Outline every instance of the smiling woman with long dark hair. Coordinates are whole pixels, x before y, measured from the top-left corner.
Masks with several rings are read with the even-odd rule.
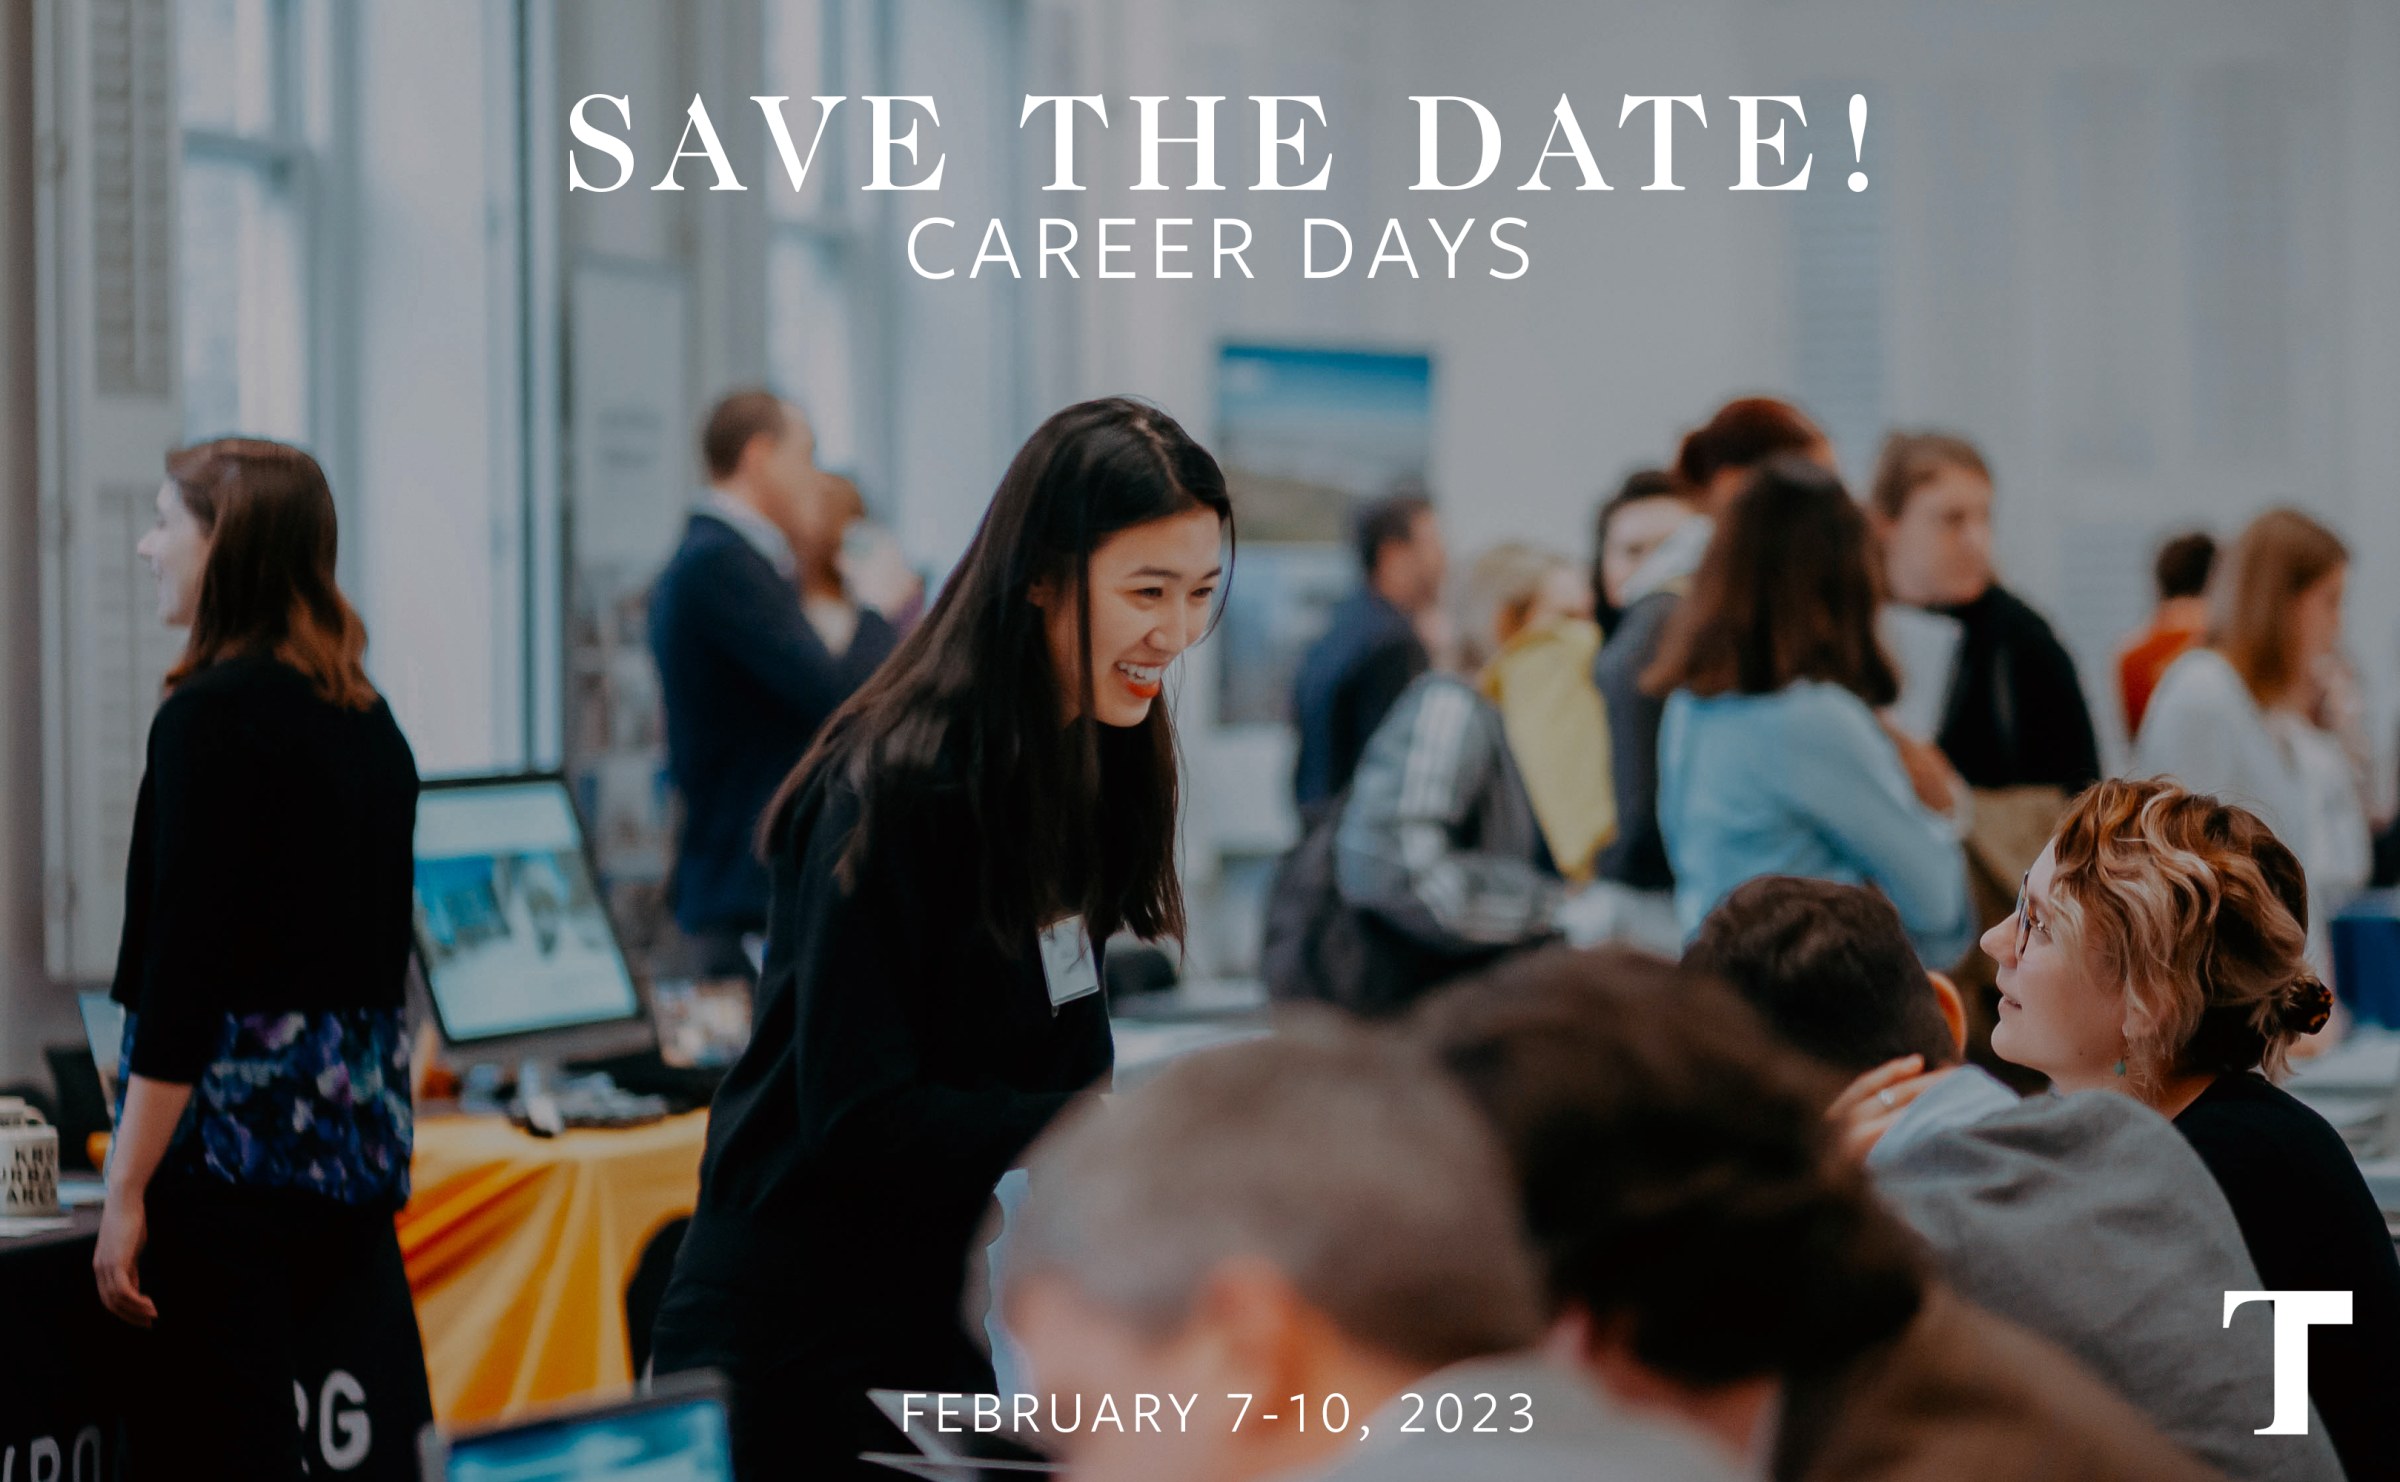
[[[1149,939],[1181,935],[1185,912],[1173,862],[1178,770],[1171,721],[1158,700],[1165,670],[1212,622],[1232,531],[1231,507],[1219,466],[1163,411],[1111,398],[1068,407],[1042,425],[1014,458],[966,555],[922,624],[832,720],[771,805],[761,832],[772,875],[770,928],[752,1043],[714,1101],[697,1209],[656,1324],[657,1368],[721,1367],[734,1382],[737,1461],[744,1476],[848,1476],[861,1450],[902,1445],[865,1400],[868,1387],[975,1392],[992,1386],[993,1370],[962,1312],[995,1184],[1071,1097],[1108,1076],[1114,1055],[1098,974],[1100,945],[1121,929]]]
[[[283,1480],[308,1475],[292,1402],[296,1384],[321,1381],[325,1355],[306,1368],[307,1330],[330,1309],[345,1314],[340,1367],[362,1383],[375,1428],[372,1476],[410,1465],[410,1435],[431,1414],[421,1350],[391,1215],[406,1200],[413,1128],[402,1008],[410,938],[413,821],[418,780],[409,746],[362,668],[366,631],[335,583],[336,511],[321,468],[307,453],[275,442],[228,437],[173,453],[140,553],[157,577],[159,618],[191,632],[152,725],[134,825],[115,997],[127,1010],[125,1092],[107,1172],[108,1194],[94,1268],[108,1310],[144,1330],[128,1390],[130,1476]]]

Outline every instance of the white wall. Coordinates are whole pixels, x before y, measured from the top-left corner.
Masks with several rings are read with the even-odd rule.
[[[1695,189],[1674,198],[1635,190],[1648,176],[1648,135],[1617,137],[1613,100],[1645,79],[1743,75],[1724,4],[1682,5],[1626,25],[1595,23],[1594,7],[1554,0],[1508,6],[1502,25],[1487,7],[1321,2],[1302,5],[1228,4],[1197,11],[1156,3],[1084,8],[1077,16],[1088,39],[1083,85],[1106,92],[1125,116],[1101,146],[1089,215],[1240,215],[1259,230],[1256,282],[1093,285],[1071,304],[1086,328],[1078,394],[1140,388],[1208,428],[1214,349],[1221,338],[1284,338],[1429,348],[1437,353],[1436,487],[1460,545],[1521,533],[1580,546],[1593,493],[1635,461],[1650,458],[1722,387],[1773,384],[1782,378],[1771,242],[1752,240],[1780,203]],[[1135,131],[1126,93],[1225,92],[1219,176],[1232,188],[1218,195],[1131,193]],[[1493,182],[1469,194],[1415,194],[1415,92],[1470,94],[1494,106],[1509,145]],[[1253,121],[1243,93],[1321,93],[1331,120],[1332,188],[1323,194],[1265,195],[1241,190],[1256,170]],[[1577,195],[1571,166],[1552,165],[1550,194],[1517,194],[1560,91],[1572,91],[1614,192]],[[1305,215],[1342,218],[1357,239],[1357,263],[1342,279],[1302,282],[1292,248]],[[1534,267],[1521,281],[1494,282],[1485,269],[1513,263],[1485,246],[1484,229],[1498,215],[1526,216]],[[1363,274],[1385,218],[1401,217],[1424,279],[1388,266],[1370,283]],[[1466,216],[1478,222],[1455,283],[1447,281],[1428,215],[1454,233]],[[1707,160],[1688,143],[1682,178],[1696,181]],[[1019,196],[1022,215],[1055,207],[1030,189]],[[1169,178],[1188,167],[1188,150],[1169,153]]]
[[[357,424],[351,504],[362,578],[357,596],[371,636],[368,663],[427,773],[515,764],[522,745],[521,604],[516,581],[522,506],[515,457],[519,410],[514,367],[514,299],[507,294],[513,185],[492,153],[515,133],[504,98],[495,98],[492,71],[508,62],[483,0],[420,0],[406,7],[367,6],[356,11],[362,67],[354,245],[357,256]]]
[[[898,193],[882,201],[884,252],[867,279],[892,305],[890,437],[891,487],[899,517],[898,534],[918,559],[945,570],[962,554],[1016,445],[1048,411],[1024,399],[1025,361],[1017,327],[1025,291],[1004,278],[925,280],[904,267],[905,231],[925,215],[957,220],[948,251],[969,263],[991,216],[1012,216],[1027,194],[1015,176],[1013,142],[1020,98],[1009,6],[988,0],[904,0],[882,13],[892,41],[889,92],[938,98],[942,128],[924,132],[948,150],[942,190],[922,195]],[[1012,232],[1015,251],[1027,261],[1032,248]],[[895,179],[915,179],[904,159]],[[864,112],[848,121],[862,130]]]
[[[673,259],[679,250],[675,208],[683,197],[651,191],[663,161],[672,154],[683,121],[680,104],[690,96],[680,59],[687,43],[678,33],[670,7],[657,0],[605,0],[563,7],[558,16],[559,90],[562,106],[593,92],[628,97],[634,102],[631,128],[625,131],[645,169],[624,189],[610,194],[564,193],[564,179],[546,182],[568,200],[568,249],[659,263]],[[619,123],[611,112],[595,114],[615,132]]]
[[[1084,22],[1118,44],[1087,59],[1085,84],[1117,93],[1309,87],[1336,109],[1336,190],[1286,202],[1231,191],[1213,203],[1269,227],[1311,213],[1378,225],[1384,216],[1525,214],[1537,260],[1521,282],[1300,281],[1288,269],[1235,288],[1140,283],[1078,300],[1091,337],[1079,391],[1155,384],[1203,409],[1212,335],[1281,334],[1429,345],[1440,354],[1436,483],[1461,546],[1517,534],[1581,544],[1594,492],[1632,462],[1657,458],[1723,394],[1798,381],[1791,198],[1725,193],[1733,92],[1856,83],[1872,93],[1868,246],[1886,269],[1876,304],[1885,419],[1946,421],[1988,441],[2003,475],[2002,527],[2018,581],[2060,595],[2058,517],[2097,498],[2137,519],[2235,518],[2278,489],[2363,532],[2381,508],[2351,465],[2390,385],[2391,290],[2373,249],[2396,192],[2373,156],[2390,107],[2393,15],[2364,0],[2284,7],[2117,5],[2100,18],[2060,7],[2033,21],[1889,0],[1807,7],[1725,3],[1659,8],[1530,2],[1505,8],[1419,4],[1126,5]],[[2268,319],[2288,382],[2263,388],[2291,410],[2245,448],[2210,454],[2196,298],[2214,286],[2194,241],[2252,203],[2289,206],[2292,254],[2235,279],[2240,288],[2288,270]],[[1482,97],[1506,126],[1509,152],[1492,186],[1457,197],[1413,193],[1413,91]],[[2106,387],[2135,417],[2147,459],[2061,489],[2053,479],[2080,459],[2073,394],[2089,353],[2105,353],[2139,385]],[[1684,127],[1681,195],[1647,194],[1647,133],[1615,130],[1612,100],[1654,86],[1689,86],[1712,99],[1708,133]],[[2092,148],[2069,111],[2094,78],[2118,87],[2128,138],[2101,141],[2132,166],[2130,203],[2065,200],[2068,156]],[[1516,194],[1559,92],[1572,93],[1614,192]],[[2194,202],[2184,184],[2216,130],[2232,137],[2217,199]],[[1816,113],[1808,136],[1821,172],[1850,169],[1842,120]],[[2129,240],[2133,282],[2076,261],[2092,237]],[[1947,218],[1971,205],[2011,235],[1981,248]],[[2245,169],[2280,171],[2279,194],[2239,194]],[[2245,148],[2251,122],[2282,131],[2280,149]],[[1159,210],[1162,199],[1119,191],[1108,210]],[[1248,173],[1247,135],[1224,150]],[[1862,481],[1873,447],[1847,449]],[[1955,20],[1944,28],[1905,25],[1932,12]],[[1107,141],[1131,155],[1129,127]]]
[[[31,0],[0,0],[0,203],[0,397],[0,1082],[42,1078],[40,1050],[45,1043],[74,1041],[79,1036],[71,995],[50,983],[44,969],[42,896],[43,846],[38,568],[35,358],[33,35]]]
[[[2400,133],[2400,15],[2384,0],[2129,0],[2109,6],[1968,7],[1925,0],[1449,3],[1429,0],[898,0],[874,8],[891,41],[889,73],[847,90],[937,93],[952,167],[942,193],[864,202],[876,262],[864,285],[890,335],[861,351],[890,372],[893,400],[868,461],[915,556],[939,567],[961,550],[1009,452],[1039,418],[1072,398],[1124,390],[1151,396],[1210,435],[1216,344],[1231,337],[1424,347],[1437,356],[1434,485],[1458,549],[1525,535],[1581,552],[1596,494],[1734,392],[1792,390],[1840,424],[1855,480],[1883,422],[1943,423],[1983,439],[1998,470],[2005,574],[2058,619],[2089,665],[2139,606],[2148,542],[2173,523],[2232,524],[2270,498],[2301,502],[2341,527],[2361,558],[2349,613],[2387,755],[2400,702],[2400,417],[2400,293],[2384,245],[2400,237],[2400,187],[2387,148]],[[469,0],[362,8],[354,521],[349,530],[376,668],[428,769],[489,764],[518,747],[516,487],[507,281],[515,184],[490,142],[508,124],[491,6]],[[682,346],[695,400],[767,370],[756,271],[764,196],[650,192],[692,92],[746,98],[762,1],[560,0],[553,7],[558,108],[589,91],[632,95],[640,178],[613,196],[557,194],[561,258],[590,253],[674,268],[691,287],[695,326]],[[71,1005],[40,975],[40,817],[31,445],[30,4],[0,4],[0,419],[0,631],[0,1077],[30,1070],[39,1034],[72,1039]],[[1243,215],[1259,230],[1256,282],[922,283],[906,273],[897,234],[921,215],[1006,219],[1023,261],[1038,217],[1177,216]],[[1817,190],[1804,201],[1728,195],[1732,92],[1803,92],[1819,171],[1851,168],[1838,102],[1854,86],[1871,94],[1866,196]],[[1205,663],[1183,685],[1201,869],[1219,836],[1256,842],[1281,828],[1281,753],[1212,737]],[[1133,93],[1224,94],[1218,195],[1133,193]],[[1414,194],[1414,92],[1472,94],[1500,114],[1508,149],[1494,183],[1467,195]],[[1335,189],[1323,195],[1256,196],[1249,93],[1322,93],[1332,118]],[[1013,92],[1105,92],[1114,127],[1084,131],[1086,193],[1047,194],[1048,133],[1015,134]],[[1616,129],[1614,100],[1643,91],[1702,91],[1711,103],[1707,134],[1683,126],[1683,194],[1648,193],[1648,131]],[[1443,283],[1425,216],[1528,217],[1529,276],[1497,284],[1462,253],[1462,281]],[[1518,194],[1558,94],[1571,93],[1613,191]],[[1349,222],[1361,260],[1343,280],[1302,283],[1287,255],[1306,215]],[[1362,273],[1384,217],[1403,217],[1427,280]],[[762,134],[718,110],[728,149],[755,188]],[[2266,416],[2222,417],[2229,393]],[[2231,323],[2237,354],[2207,353]],[[862,123],[835,132],[863,153]]]
[[[338,290],[319,305],[333,331],[320,337],[322,383],[335,393],[320,415],[344,511],[344,572],[372,633],[369,660],[427,770],[512,764],[522,750],[524,717],[516,316],[514,293],[513,66],[506,6],[482,0],[433,0],[433,4],[355,9],[355,155],[330,157],[319,186]],[[8,0],[0,14],[0,409],[0,795],[0,1078],[35,1073],[41,1044],[78,1040],[70,987],[47,980],[42,956],[42,803],[33,358],[32,4]],[[347,88],[353,74],[336,65],[337,78],[311,77],[312,90]]]
[[[1249,283],[1109,283],[1041,297],[1040,314],[1065,316],[1071,351],[1027,368],[1070,396],[1139,390],[1207,430],[1215,344],[1234,337],[1426,347],[1437,357],[1433,485],[1457,552],[1520,535],[1583,553],[1597,496],[1630,466],[1667,459],[1679,434],[1727,396],[1760,389],[1796,395],[1834,426],[1853,480],[1863,484],[1883,427],[1940,424],[1981,440],[1995,464],[2003,577],[2051,615],[2083,662],[2104,732],[2116,730],[2108,652],[2147,607],[2147,558],[2161,532],[2196,523],[2225,535],[2270,501],[2302,504],[2346,533],[2363,574],[2399,571],[2400,299],[2382,246],[2400,229],[2400,182],[2388,168],[2400,19],[2377,0],[2322,0],[2264,9],[2224,0],[2004,9],[1909,0],[1711,0],[1674,7],[1533,0],[1497,8],[1426,0],[1239,0],[1214,6],[1045,0],[1036,29],[1066,37],[1077,91],[1103,91],[1127,115],[1100,147],[1081,215],[1245,215],[1267,241],[1292,239],[1304,214],[1347,220],[1364,259],[1384,218],[1526,216],[1534,266],[1522,281],[1301,280],[1287,259]],[[1333,118],[1334,190],[1279,198],[1241,192],[1255,156],[1246,110],[1221,150],[1222,196],[1132,194],[1131,93],[1244,93],[1321,93]],[[1212,836],[1249,849],[1289,826],[1278,792],[1287,752],[1260,736],[1211,732],[1206,664],[1186,675],[1182,710],[1196,784],[1190,831],[1202,877]],[[1414,93],[1469,94],[1494,107],[1508,143],[1493,183],[1471,194],[1414,194]],[[1736,92],[1797,93],[1807,98],[1819,188],[1802,197],[1729,194]],[[2400,700],[2400,583],[2372,577],[2352,583],[2351,642],[2367,675],[2386,790]],[[1615,127],[1623,93],[1703,92],[1710,128],[1680,127],[1679,194],[1649,193],[1648,129]],[[1560,92],[1570,94],[1613,192],[1579,195],[1556,163],[1549,194],[1519,193]],[[1853,89],[1870,95],[1863,196],[1838,186],[1853,166],[1842,105]],[[1440,254],[1422,229],[1410,234],[1422,270]],[[1028,185],[1014,215],[1056,210]]]
[[[2400,331],[2400,276],[2392,271],[2391,243],[2400,242],[2400,172],[2391,167],[2390,142],[2400,138],[2400,94],[2391,84],[2400,73],[2400,8],[2373,0],[2350,0],[2338,18],[2340,69],[2332,152],[2338,174],[2344,227],[2336,260],[2331,310],[2318,322],[2341,331],[2326,351],[2338,370],[2330,398],[2339,416],[2333,451],[2341,459],[2338,476],[2350,508],[2345,527],[2358,556],[2359,574],[2351,583],[2347,616],[2354,643],[2379,694],[2375,735],[2379,747],[2391,747],[2400,722],[2400,551]],[[2382,785],[2393,785],[2387,748]]]
[[[2267,503],[2301,504],[2350,537],[2363,570],[2393,571],[2400,549],[2392,536],[2387,407],[2400,388],[2386,353],[2397,321],[2378,243],[2389,230],[2393,182],[2372,160],[2390,136],[2388,80],[2400,62],[2388,6],[2321,0],[2266,9],[2230,3],[2121,5],[2039,18],[1894,0],[1856,0],[1805,11],[1762,6],[1751,51],[1802,81],[1849,77],[1873,88],[1882,132],[1869,131],[1875,178],[1890,185],[1874,246],[1888,272],[1877,296],[1884,421],[1951,426],[1984,440],[1999,478],[1998,530],[2004,577],[2047,610],[2084,663],[2106,730],[2118,729],[2106,667],[2111,645],[2147,608],[2146,560],[2164,531],[2200,524],[2226,537]],[[2390,583],[2354,582],[2351,637],[2374,692],[2386,790],[2400,666]]]
[[[1026,199],[1012,172],[1018,83],[1017,0],[882,0],[852,7],[844,41],[846,102],[826,137],[826,154],[842,153],[853,182],[867,178],[867,93],[930,94],[940,100],[941,126],[925,126],[924,168],[941,149],[952,157],[939,193],[853,194],[841,209],[864,227],[862,260],[854,263],[861,323],[887,326],[884,338],[857,346],[863,375],[893,385],[891,401],[870,397],[859,470],[870,497],[891,503],[893,519],[915,558],[942,570],[962,551],[1010,453],[1050,406],[1027,386],[1023,294],[990,280],[931,283],[906,272],[901,256],[907,227],[924,214],[955,217],[967,233]],[[698,10],[657,0],[586,0],[558,9],[559,107],[594,91],[633,98],[633,126],[622,131],[612,110],[598,116],[630,140],[640,164],[633,182],[617,192],[564,194],[561,215],[566,251],[673,268],[692,289],[692,425],[719,392],[767,376],[762,248],[768,195],[787,189],[749,94],[791,91],[788,81],[765,75],[757,54],[766,0],[739,0]],[[685,162],[682,193],[652,191],[685,126],[684,110],[695,90],[703,94],[744,193],[712,193],[706,161]]]
[[[569,261],[593,257],[670,269],[682,276],[691,294],[691,331],[684,346],[660,346],[659,353],[684,355],[695,397],[683,443],[691,443],[707,400],[736,385],[763,381],[768,364],[764,340],[764,192],[779,179],[765,170],[772,157],[758,113],[747,102],[761,82],[762,0],[727,0],[698,9],[669,0],[580,0],[556,6],[555,96],[561,120],[574,101],[595,92],[632,99],[631,128],[603,105],[593,118],[629,140],[639,164],[632,181],[616,192],[567,192],[563,156],[538,162],[535,186],[558,199],[563,253]],[[654,190],[686,127],[686,108],[695,93],[703,95],[744,193],[716,192],[706,160],[686,159],[677,172],[682,191]],[[695,486],[700,475],[695,451],[688,453]]]

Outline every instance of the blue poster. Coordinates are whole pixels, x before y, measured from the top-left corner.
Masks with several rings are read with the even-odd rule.
[[[1288,722],[1289,692],[1301,656],[1323,631],[1330,608],[1355,586],[1358,576],[1350,545],[1353,511],[1361,502],[1424,486],[1431,455],[1432,360],[1420,353],[1228,344],[1219,355],[1217,452],[1228,479],[1242,545],[1239,570],[1216,642],[1223,663],[1218,720],[1225,725]]]

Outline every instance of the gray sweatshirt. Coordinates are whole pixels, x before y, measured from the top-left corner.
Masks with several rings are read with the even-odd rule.
[[[2164,1434],[2232,1478],[2279,1482],[2341,1482],[2343,1472],[2313,1407],[2307,1436],[2258,1435],[2273,1409],[2273,1346],[2267,1307],[2254,1303],[2223,1324],[2224,1293],[2260,1287],[2231,1208],[2205,1165],[2167,1119],[2129,1097],[2102,1091],[2021,1099],[1983,1071],[1970,1065],[1954,1071],[1928,1089],[1887,1132],[1867,1161],[1879,1190],[1931,1245],[1947,1279],[1967,1298],[2065,1347],[2156,1423]]]

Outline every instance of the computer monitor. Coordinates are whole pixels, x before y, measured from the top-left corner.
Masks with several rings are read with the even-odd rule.
[[[415,918],[418,952],[426,993],[444,1039],[454,1052],[467,1059],[589,1059],[647,1050],[657,1043],[643,995],[626,961],[596,882],[590,850],[564,777],[544,774],[436,779],[423,785],[415,830]]]
[[[120,1075],[120,1062],[126,1017],[125,1010],[106,992],[88,991],[77,994],[80,1015],[112,1126],[116,1113]]]
[[[709,1375],[678,1375],[659,1381],[649,1394],[624,1401],[446,1436],[429,1426],[420,1446],[424,1482],[732,1482],[731,1452],[722,1382]]]

